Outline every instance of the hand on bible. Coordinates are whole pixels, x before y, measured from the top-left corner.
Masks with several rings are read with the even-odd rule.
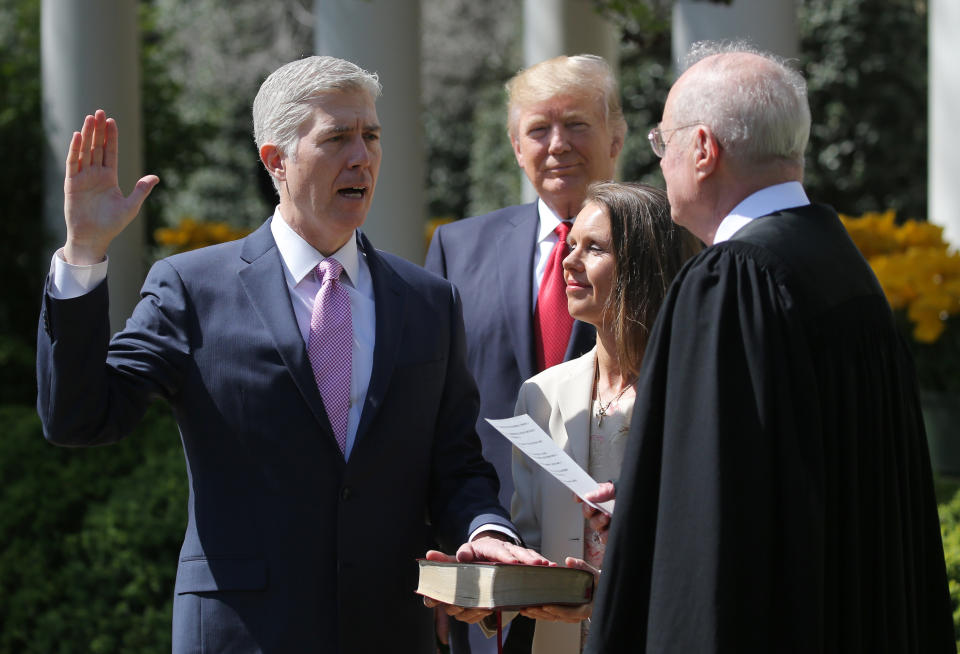
[[[124,198],[118,182],[118,130],[115,120],[106,117],[104,110],[97,110],[94,116],[86,116],[81,131],[73,133],[65,163],[64,208],[67,236],[63,256],[68,263],[82,265],[97,263],[103,260],[109,244],[136,216],[146,198],[160,179],[153,174],[141,178],[129,196]]]
[[[593,602],[575,606],[557,605],[548,605],[524,608],[519,613],[531,619],[572,623],[577,623],[590,617],[592,613]],[[600,571],[581,559],[568,556],[565,560],[565,566],[593,572],[594,578],[594,589],[599,582]]]
[[[473,540],[460,546],[455,556],[448,555],[439,551],[431,550],[426,553],[426,558],[431,561],[472,563],[484,561],[533,565],[556,565],[533,550],[517,545],[507,539],[506,535],[498,532],[487,531],[481,533]],[[424,596],[423,602],[428,608],[440,607],[446,614],[464,622],[473,623],[479,622],[492,613],[491,609],[475,608],[466,608],[445,604]]]
[[[597,532],[601,542],[606,543],[609,532],[609,527],[612,516],[593,508],[589,504],[583,503],[582,510],[584,517],[589,521],[590,527]],[[594,503],[600,503],[612,500],[616,497],[616,489],[613,482],[603,482],[598,485],[596,489],[585,495],[585,498]]]

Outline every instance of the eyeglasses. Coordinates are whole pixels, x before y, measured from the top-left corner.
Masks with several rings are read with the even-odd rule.
[[[674,128],[663,130],[658,126],[651,129],[648,133],[647,138],[654,153],[659,159],[665,155],[665,151],[670,139],[664,140],[663,135],[668,132],[673,132],[702,124],[701,122],[697,122],[681,126]]]

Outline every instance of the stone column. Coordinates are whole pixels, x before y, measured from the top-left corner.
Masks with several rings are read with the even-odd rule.
[[[929,37],[928,162],[928,219],[945,227],[944,237],[956,248],[960,248],[960,187],[956,182],[957,171],[960,167],[960,134],[957,130],[956,118],[960,113],[960,80],[955,69],[955,63],[960,49],[954,40],[960,28],[960,4],[953,0],[931,0],[928,4]]]
[[[426,210],[425,185],[425,148],[422,137],[420,89],[420,0],[315,0],[314,9],[316,54],[334,56],[349,60],[365,69],[379,74],[384,91],[377,103],[377,112],[382,128],[383,158],[372,207],[363,229],[377,247],[397,254],[419,264],[424,260]]]
[[[119,182],[124,194],[129,193],[142,174],[142,128],[141,124],[138,4],[135,0],[85,0],[81,2],[63,2],[59,0],[43,0],[41,11],[41,45],[44,124],[46,143],[44,219],[50,254],[64,243],[63,192],[64,163],[72,133],[79,130],[85,116],[100,108],[117,121],[120,130],[119,151]],[[110,323],[113,330],[121,328],[137,302],[145,271],[145,223],[138,217],[112,244],[109,250]]]
[[[617,29],[594,10],[593,5],[589,0],[524,0],[523,11],[523,40],[524,68],[560,55],[592,54],[603,56],[616,72],[619,62],[619,35]],[[523,193],[524,203],[537,199],[535,191],[524,175],[523,180]]]
[[[673,10],[672,31],[672,49],[675,62],[684,56],[692,43],[702,40],[717,40],[748,39],[759,48],[773,52],[784,57],[797,57],[799,52],[796,0],[735,0],[729,5],[716,4],[695,0],[676,0]]]

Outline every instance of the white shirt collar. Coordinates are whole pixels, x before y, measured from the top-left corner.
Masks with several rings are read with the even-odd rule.
[[[560,218],[543,200],[538,198],[539,225],[537,239],[538,243],[543,241],[555,232],[554,231],[560,222],[562,222]]]
[[[716,244],[728,240],[741,228],[754,219],[786,209],[809,205],[810,202],[801,184],[795,181],[791,181],[764,188],[750,195],[738,204],[723,220],[717,228],[712,244]]]
[[[293,277],[296,284],[300,283],[325,257],[293,230],[283,218],[277,206],[271,224],[271,231],[275,240],[282,259],[288,270]],[[356,238],[350,238],[338,251],[330,255],[341,264],[350,284],[355,284],[358,279],[359,261],[359,255]]]

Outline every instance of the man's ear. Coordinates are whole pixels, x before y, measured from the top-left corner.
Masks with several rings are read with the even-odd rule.
[[[516,136],[511,134],[510,139],[518,166],[523,167],[523,164],[521,156],[521,148],[519,140]]]
[[[696,173],[699,178],[706,178],[714,172],[718,164],[721,148],[719,143],[712,131],[707,126],[701,125],[695,128],[693,153],[694,159],[694,166]]]
[[[285,181],[285,159],[281,151],[273,143],[267,143],[260,147],[259,153],[261,161],[267,170],[269,174],[279,181]]]
[[[611,146],[610,153],[611,159],[616,160],[621,152],[624,145],[624,135],[614,136],[611,142]]]

